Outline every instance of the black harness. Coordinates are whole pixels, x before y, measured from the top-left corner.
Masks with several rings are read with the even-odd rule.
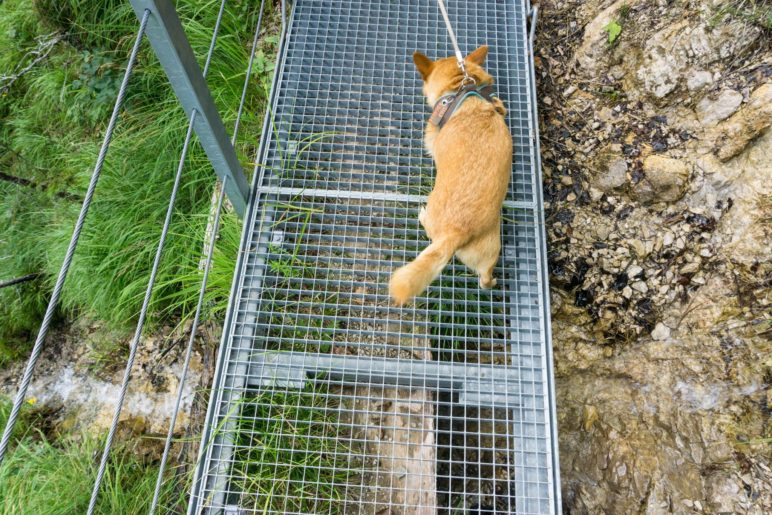
[[[477,96],[491,103],[496,97],[491,84],[478,86],[473,83],[462,86],[457,92],[442,96],[436,103],[429,121],[440,129],[444,126],[463,101],[470,96]]]

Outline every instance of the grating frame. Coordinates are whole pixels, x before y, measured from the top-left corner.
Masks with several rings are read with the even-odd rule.
[[[296,0],[284,36],[255,171],[252,196],[245,225],[190,504],[189,513],[376,513],[560,513],[560,499],[544,236],[533,67],[526,23],[530,5],[523,0],[446,2],[462,50],[467,53],[485,42],[491,47],[485,68],[496,78],[496,91],[506,104],[514,148],[512,179],[503,211],[502,255],[495,272],[499,284],[490,291],[479,290],[476,277],[455,260],[413,305],[401,308],[389,304],[387,286],[391,271],[414,258],[429,243],[416,217],[433,184],[433,164],[423,148],[423,133],[429,114],[410,55],[417,49],[436,59],[453,53],[435,0]]]

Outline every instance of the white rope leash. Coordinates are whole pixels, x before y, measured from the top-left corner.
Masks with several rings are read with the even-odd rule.
[[[469,76],[465,68],[463,55],[458,45],[450,20],[443,0],[437,0],[449,34],[455,53],[459,67],[464,75],[464,82],[473,81],[472,77]]]

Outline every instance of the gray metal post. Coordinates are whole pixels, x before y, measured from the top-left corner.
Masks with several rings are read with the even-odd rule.
[[[224,188],[237,214],[243,218],[249,198],[249,187],[234,148],[229,138],[191,47],[187,39],[173,4],[168,0],[130,0],[133,8],[139,17],[147,9],[151,14],[147,26],[146,34],[187,116],[191,117],[193,110],[197,113],[194,129],[217,175],[223,180],[227,177]]]

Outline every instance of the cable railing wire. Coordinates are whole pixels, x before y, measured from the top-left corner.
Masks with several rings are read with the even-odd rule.
[[[131,344],[120,392],[113,418],[107,437],[99,469],[92,492],[88,513],[92,514],[95,508],[113,440],[117,428],[135,357],[156,279],[174,209],[175,202],[194,129],[197,111],[193,108],[190,118],[179,161],[174,184],[167,209],[166,217],[158,245],[135,333]],[[184,367],[185,375],[189,366],[190,357],[204,295],[214,242],[212,240],[209,253],[194,324],[191,334]],[[220,6],[202,73],[204,79],[209,70],[225,7],[225,0],[222,0]],[[150,513],[154,513],[157,506],[165,463],[168,458],[168,448],[165,444],[164,453],[151,507]],[[169,445],[181,399],[183,383],[180,383],[174,414],[167,439]],[[215,224],[219,224],[220,208],[222,204],[222,192],[219,198]],[[212,232],[212,239],[216,238],[217,232],[216,227]]]
[[[157,508],[163,480],[163,476],[167,462],[177,418],[181,404],[182,397],[192,355],[193,346],[196,336],[207,285],[210,270],[219,226],[225,189],[224,184],[219,193],[209,244],[197,306],[185,356],[184,363],[178,385],[178,391],[166,438],[150,510],[150,515],[154,514]],[[226,176],[223,182],[228,181]]]
[[[224,197],[224,180],[220,187],[209,240],[206,259],[203,269],[203,275],[195,314],[182,371],[179,377],[177,398],[171,417],[157,479],[150,511],[150,515],[154,514],[157,508],[165,470],[181,403],[183,390],[187,379],[194,341],[196,336],[213,256],[214,247],[218,232]],[[264,10],[265,1],[261,0],[257,23],[252,42],[250,56],[235,122],[231,143],[235,145],[251,76]],[[223,0],[213,36],[213,42],[216,35],[225,2]],[[207,64],[206,71],[209,61],[207,57]]]
[[[159,267],[172,217],[177,194],[181,180],[182,172],[189,145],[197,112],[195,108],[191,113],[190,122],[183,147],[182,154],[177,170],[173,187],[168,206],[164,223],[154,259],[153,265],[140,312],[139,318],[131,344],[126,366],[121,384],[121,388],[112,420],[107,436],[99,468],[92,492],[87,514],[92,515],[95,509],[102,480],[104,476],[114,436],[116,432],[132,369],[148,310],[157,273]]]
[[[246,91],[252,70],[257,41],[262,20],[264,4],[264,0],[262,0],[258,22],[253,40],[252,50],[247,70],[247,74],[242,92],[242,96],[237,115],[233,138],[234,145],[239,128],[240,119],[243,111],[243,106],[246,96]],[[202,441],[198,451],[198,456],[196,460],[196,470],[193,476],[193,484],[190,497],[190,503],[188,513],[192,513],[196,508],[197,501],[196,496],[197,489],[201,480],[206,481],[206,479],[200,476],[200,469],[201,463],[207,459],[207,451],[210,442],[206,444]],[[281,0],[280,7],[282,13],[278,55],[281,55],[287,29],[285,12],[286,8],[285,0]],[[219,403],[212,397],[209,402],[206,417],[208,421],[210,417],[210,411]],[[255,166],[255,175],[260,169],[260,177],[256,176],[252,180],[259,184],[263,181],[261,177],[264,167]],[[227,351],[228,347],[227,343],[223,340],[220,352]],[[267,127],[268,120],[264,120],[264,131],[269,129]],[[257,203],[259,199],[259,196],[250,201]],[[213,389],[211,393],[214,396],[217,392]],[[230,318],[227,312],[225,318]],[[203,432],[206,433],[206,425]],[[275,70],[275,75],[279,72]]]
[[[158,502],[169,453],[182,399],[182,394],[187,378],[194,341],[197,333],[204,296],[209,278],[215,242],[217,238],[224,197],[225,185],[223,180],[217,199],[217,206],[215,210],[207,244],[207,254],[203,269],[203,276],[192,327],[184,362],[178,384],[177,400],[170,421],[160,465],[151,507],[150,515],[154,513],[158,506]],[[238,137],[239,127],[243,112],[252,71],[259,34],[262,24],[265,0],[260,3],[260,7],[245,78],[231,140],[231,144],[235,145]]]
[[[182,370],[180,376],[177,395],[168,430],[153,496],[149,513],[153,515],[157,509],[164,475],[177,418],[181,404],[184,387],[189,369],[193,346],[196,336],[212,261],[215,242],[217,237],[225,189],[226,176],[221,186],[214,215],[213,227],[211,233],[196,310]],[[215,24],[202,75],[206,78],[211,61],[224,11],[226,0],[222,0]],[[189,130],[195,120],[191,120]],[[231,143],[235,142],[235,134]]]
[[[51,320],[57,307],[62,288],[66,280],[73,256],[77,246],[80,234],[90,207],[94,193],[114,132],[125,96],[128,82],[131,76],[142,39],[149,19],[150,11],[145,9],[140,24],[119,89],[114,106],[80,212],[78,217],[61,267],[39,331],[26,367],[12,408],[7,421],[0,445],[0,464],[5,456],[18,415],[25,398],[37,361],[42,350]]]
[[[264,10],[265,0],[261,0],[257,23],[253,38],[250,57],[248,63],[245,80],[234,126],[234,130],[231,143],[235,145],[240,126],[240,122],[248,89],[249,80],[251,76],[255,57],[257,44],[260,32]]]

